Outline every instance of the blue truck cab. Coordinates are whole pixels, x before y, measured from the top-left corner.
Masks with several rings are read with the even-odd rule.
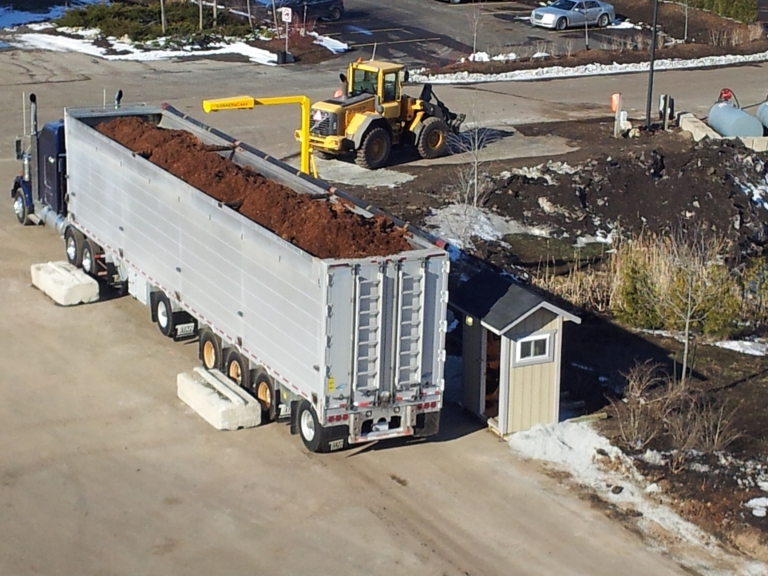
[[[22,173],[15,178],[11,189],[14,211],[18,220],[22,225],[33,224],[48,224],[55,228],[60,234],[66,221],[67,205],[66,153],[63,120],[47,123],[38,132],[36,117],[36,98],[31,94],[31,126],[30,143],[27,150],[23,151],[20,137],[16,141],[16,157],[24,163]]]

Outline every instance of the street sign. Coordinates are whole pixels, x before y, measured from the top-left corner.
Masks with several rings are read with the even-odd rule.
[[[292,9],[289,7],[283,7],[281,8],[280,9],[281,13],[282,21],[286,23],[291,23],[292,19]]]

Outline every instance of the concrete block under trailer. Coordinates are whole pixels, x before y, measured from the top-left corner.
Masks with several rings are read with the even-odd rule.
[[[68,260],[122,285],[139,301],[151,307],[152,317],[164,334],[178,338],[198,335],[201,362],[207,369],[219,368],[262,401],[265,422],[290,415],[292,433],[299,433],[308,450],[328,451],[353,443],[403,436],[424,436],[437,432],[442,401],[448,262],[447,253],[415,232],[407,238],[413,249],[388,257],[319,260],[93,129],[95,125],[118,116],[136,115],[164,127],[189,131],[206,144],[222,147],[222,155],[292,189],[337,202],[340,196],[355,202],[358,214],[372,216],[358,201],[200,123],[166,105],[161,108],[67,109],[64,120],[46,125],[31,145],[40,166],[66,165],[66,178],[40,177],[38,199],[27,211],[49,212],[42,221],[53,223],[65,238]],[[61,180],[61,209],[55,219],[43,199],[56,195],[47,188]],[[66,162],[46,162],[46,158],[65,158]]]

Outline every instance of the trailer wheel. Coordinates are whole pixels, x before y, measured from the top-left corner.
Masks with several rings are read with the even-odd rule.
[[[392,144],[390,136],[386,129],[382,127],[374,127],[365,136],[357,153],[355,162],[362,168],[373,170],[383,167],[388,162]]]
[[[72,265],[77,267],[81,267],[82,261],[82,252],[85,239],[83,235],[79,231],[72,227],[68,227],[65,233],[65,249],[68,262]]]
[[[326,451],[325,430],[319,423],[318,419],[314,410],[308,401],[303,400],[299,406],[297,416],[299,433],[306,448],[311,452],[317,453]]]
[[[204,368],[208,370],[221,369],[221,364],[222,349],[220,339],[215,336],[209,328],[204,328],[200,331],[199,342],[199,357]]]
[[[25,226],[31,223],[28,218],[30,211],[26,204],[22,188],[18,186],[14,189],[13,196],[13,206],[14,212],[19,223]]]
[[[90,239],[86,239],[82,244],[81,257],[81,266],[84,272],[95,278],[97,277],[97,269],[98,265],[96,261],[96,257],[101,251]]]
[[[227,377],[241,387],[247,389],[250,387],[250,374],[248,361],[234,348],[227,353],[225,364],[225,373]]]
[[[161,333],[167,337],[171,337],[174,332],[174,317],[170,301],[166,295],[162,292],[155,292],[153,300],[153,316],[156,320],[157,325]]]
[[[261,405],[262,411],[262,423],[268,423],[276,420],[279,398],[276,393],[276,389],[273,380],[264,372],[253,378],[250,388],[253,396],[258,400]]]
[[[421,157],[427,159],[437,158],[446,154],[448,147],[448,126],[442,119],[435,117],[430,117],[425,120],[417,144],[417,149]]]

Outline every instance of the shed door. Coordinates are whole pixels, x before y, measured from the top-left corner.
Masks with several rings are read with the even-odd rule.
[[[463,328],[462,357],[463,361],[463,396],[462,403],[465,408],[475,414],[482,415],[484,408],[485,351],[485,330],[479,323],[478,319],[473,319],[472,326],[465,324]]]

